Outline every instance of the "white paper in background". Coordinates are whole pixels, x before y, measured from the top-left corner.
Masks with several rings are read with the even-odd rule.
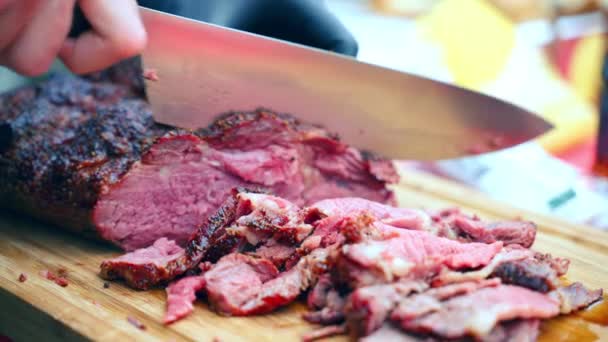
[[[331,12],[335,14],[354,36],[358,43],[359,47],[358,59],[365,62],[446,82],[453,82],[453,78],[443,59],[442,48],[430,41],[420,36],[414,20],[404,17],[382,15],[371,11],[369,1],[355,0],[326,0],[327,5]]]
[[[577,170],[568,164],[548,154],[542,147],[535,143],[528,143],[502,152],[470,158],[452,161],[446,161],[434,164],[439,172],[478,189],[495,199],[506,202],[523,209],[555,215],[575,223],[584,223],[598,217],[604,217],[608,208],[608,199],[590,188]]]

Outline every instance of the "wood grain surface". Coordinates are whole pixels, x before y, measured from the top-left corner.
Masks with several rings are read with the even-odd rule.
[[[217,338],[222,341],[297,341],[303,333],[314,328],[299,317],[306,310],[303,304],[297,303],[270,315],[239,318],[219,316],[208,310],[204,302],[197,302],[194,315],[168,327],[161,323],[165,307],[165,295],[163,289],[141,292],[132,290],[119,283],[110,283],[110,288],[103,288],[104,281],[98,277],[98,266],[103,259],[119,255],[119,251],[110,246],[77,237],[29,219],[0,212],[0,335],[4,334],[16,341],[74,341],[89,340],[112,341],[180,341],[184,340],[211,341]],[[408,171],[403,173],[403,182],[395,188],[401,206],[440,208],[458,206],[485,219],[509,219],[520,217],[535,221],[540,227],[534,249],[571,259],[568,281],[580,281],[593,288],[608,287],[608,234],[588,227],[568,223],[549,217],[525,212],[493,201],[474,191],[453,183],[427,175]],[[594,307],[587,313],[558,318],[543,324],[540,341],[608,341],[608,308],[602,304]],[[67,270],[68,287],[62,287],[41,276],[38,272],[45,270],[56,272],[60,269]],[[128,321],[129,316],[146,325],[144,330],[139,329]],[[20,274],[28,276],[25,282],[18,281]],[[346,336],[332,339],[346,341]]]

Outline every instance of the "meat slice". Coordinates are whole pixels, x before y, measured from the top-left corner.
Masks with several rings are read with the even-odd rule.
[[[116,259],[104,261],[101,266],[101,276],[107,279],[125,279],[130,286],[143,289],[168,281],[195,267],[203,259],[214,262],[225,255],[262,244],[259,248],[248,254],[260,257],[266,257],[280,268],[294,252],[296,248],[293,244],[305,238],[313,226],[303,223],[299,208],[290,202],[277,197],[245,189],[233,189],[230,195],[216,213],[210,217],[207,223],[199,228],[191,237],[184,251],[173,243],[172,248],[180,249],[167,258],[157,246],[164,247],[164,238],[159,239],[153,246],[130,253]]]
[[[169,285],[166,290],[167,294],[167,310],[163,320],[165,324],[168,324],[176,321],[190,314],[193,310],[193,303],[196,298],[196,293],[204,289],[206,282],[204,276],[190,276],[181,279]]]
[[[345,313],[350,330],[360,336],[367,336],[382,326],[398,303],[412,293],[421,292],[429,286],[424,282],[416,281],[418,282],[407,282],[369,286],[358,288],[349,295],[345,307]]]
[[[309,215],[316,214],[324,217],[331,216],[343,217],[350,215],[368,214],[378,220],[394,227],[420,230],[424,230],[430,223],[430,216],[424,212],[416,209],[398,208],[380,203],[360,198],[340,198],[336,199],[331,199],[320,201],[308,207]]]
[[[204,278],[207,285],[207,292],[209,301],[213,308],[220,313],[227,315],[246,315],[242,310],[243,305],[260,293],[263,284],[276,277],[280,273],[270,261],[263,259],[258,259],[241,254],[229,254],[221,259],[213,268],[204,274]]]
[[[372,240],[343,246],[337,262],[337,268],[342,280],[346,282],[351,288],[355,288],[374,284],[391,282],[400,279],[424,279],[437,273],[443,268],[456,269],[474,268],[487,265],[502,248],[502,243],[498,242],[492,244],[476,243],[463,243],[444,238],[438,237],[423,231],[401,230],[398,236],[384,240]]]
[[[506,245],[510,245],[515,244],[527,248],[531,247],[535,239],[536,233],[536,226],[533,222],[519,221],[503,221],[487,223],[467,217],[461,214],[456,214],[453,220],[454,226],[460,230],[459,235],[467,237],[474,241],[489,243],[501,241]]]
[[[490,243],[501,241],[506,245],[519,245],[529,248],[535,240],[536,226],[532,222],[520,221],[507,221],[487,222],[481,221],[477,216],[468,216],[457,209],[448,209],[433,213],[415,209],[397,208],[381,203],[374,202],[363,198],[339,198],[325,200],[315,203],[308,208],[310,216],[329,217],[354,215],[365,213],[373,217],[382,224],[398,228],[417,230],[424,230],[438,236],[464,241]]]
[[[394,202],[393,193],[384,186],[398,179],[391,162],[360,152],[341,143],[325,130],[298,122],[291,116],[260,110],[244,113],[229,113],[216,120],[210,127],[196,132],[184,132],[154,123],[148,105],[143,99],[140,87],[127,83],[124,76],[134,74],[124,71],[114,71],[86,79],[75,76],[58,76],[30,88],[24,88],[0,97],[0,206],[29,214],[81,233],[99,236],[129,251],[150,246],[157,238],[166,237],[183,246],[191,235],[222,203],[233,187],[262,187],[299,205],[309,204],[328,197],[358,196],[381,202]]]
[[[432,333],[445,338],[456,338],[468,335],[482,338],[488,335],[499,322],[517,319],[549,318],[559,314],[559,302],[548,296],[520,287],[509,285],[502,285],[494,287],[487,287],[465,295],[452,298],[442,303],[441,307],[426,315],[412,319],[408,318],[400,320],[398,314],[394,317],[406,331],[425,333]]]
[[[397,298],[397,302],[395,302],[396,308],[392,313],[391,318],[398,321],[415,319],[416,318],[441,309],[442,303],[440,302],[456,296],[470,293],[486,287],[492,287],[500,285],[499,279],[489,279],[491,280],[472,281],[460,283],[452,284],[445,286],[434,288],[419,294],[415,294],[411,296],[401,296]]]
[[[505,262],[501,264],[493,270],[492,275],[501,278],[505,284],[514,284],[528,288],[537,291],[545,293],[556,288],[560,285],[560,281],[555,270],[548,264],[533,258],[526,258],[520,260]]]
[[[591,290],[588,289],[580,283],[576,282],[568,286],[558,288],[549,295],[560,302],[560,312],[563,314],[567,314],[584,308],[602,299],[603,289]]]
[[[318,249],[300,260],[296,266],[279,275],[277,270],[271,262],[263,259],[257,259],[241,254],[231,254],[223,258],[209,271],[205,275],[207,286],[207,295],[212,306],[221,314],[240,316],[267,313],[292,302],[304,291],[310,287],[325,268],[327,257],[327,249]]]
[[[111,280],[116,279],[123,279],[130,286],[137,289],[145,289],[171,279],[180,274],[184,273],[190,266],[185,264],[186,256],[185,250],[179,246],[173,241],[165,238],[161,238],[148,248],[140,249],[122,256],[102,262],[100,275],[105,279]]]
[[[344,319],[344,310],[345,300],[338,290],[334,287],[329,274],[325,274],[320,276],[312,290],[309,292],[307,301],[308,307],[311,311],[303,315],[303,319],[311,323],[322,324],[327,325],[341,323]]]
[[[274,240],[270,240],[252,252],[248,252],[247,254],[253,256],[270,260],[277,268],[285,268],[285,264],[290,261],[293,256],[297,251],[297,248],[292,245],[281,243]]]
[[[222,255],[232,252],[233,245],[222,243],[218,243],[217,239],[225,234],[225,229],[236,219],[239,200],[239,194],[241,190],[233,189],[232,193],[214,215],[210,217],[207,223],[199,228],[196,233],[192,235],[186,249],[179,247],[175,242],[162,238],[156,241],[152,246],[134,251],[117,258],[104,261],[100,267],[100,276],[106,279],[124,279],[129,286],[138,289],[146,289],[159,284],[167,282],[193,268],[206,256],[212,247],[218,252],[218,248],[225,248],[221,251]]]
[[[533,258],[535,253],[532,251],[524,248],[510,246],[504,248],[494,257],[490,263],[479,269],[468,271],[456,271],[444,269],[433,281],[434,286],[439,286],[452,283],[456,283],[470,281],[477,281],[485,279],[491,276],[499,266],[507,263],[516,262],[529,258]],[[509,283],[510,279],[506,276],[505,282]]]
[[[542,254],[514,245],[510,245],[502,250],[499,254],[495,256],[491,263],[480,269],[468,272],[461,272],[445,271],[438,277],[433,280],[435,285],[458,282],[479,280],[491,277],[498,277],[506,284],[512,284],[528,288],[537,291],[545,293],[555,289],[560,286],[559,276],[564,274],[568,264],[568,260],[563,260],[558,258],[554,258],[548,254]]]
[[[284,199],[272,195],[249,192],[239,192],[238,199],[237,217],[233,225],[227,228],[230,235],[236,235],[244,237],[249,244],[253,246],[257,246],[261,244],[266,244],[271,241],[275,244],[284,242],[288,245],[298,244],[311,233],[313,226],[304,222],[300,208],[294,204]]]

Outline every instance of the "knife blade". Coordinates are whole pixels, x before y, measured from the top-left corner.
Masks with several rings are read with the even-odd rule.
[[[141,15],[148,34],[148,44],[142,55],[144,69],[155,74],[155,78],[146,80],[146,92],[157,122],[188,129],[195,129],[207,126],[220,114],[231,111],[249,111],[260,108],[292,114],[303,122],[319,125],[339,135],[342,140],[352,146],[395,159],[420,160],[437,160],[454,158],[482,152],[490,152],[520,144],[547,132],[552,126],[541,118],[515,105],[452,85],[362,62],[341,55],[168,14],[141,7]]]

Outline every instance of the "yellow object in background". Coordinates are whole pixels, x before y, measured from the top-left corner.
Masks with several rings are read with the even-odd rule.
[[[539,142],[548,152],[558,154],[594,136],[598,122],[598,117],[595,113],[595,108],[583,101],[577,96],[571,96],[557,102],[547,105],[540,114],[555,126],[555,129],[540,138]]]
[[[546,42],[541,43],[530,38],[508,16],[490,1],[484,0],[441,0],[427,15],[419,17],[417,24],[422,36],[437,46],[453,80],[458,85],[505,99],[537,113],[552,123],[556,128],[538,141],[551,153],[559,153],[592,137],[597,127],[597,110],[595,106],[600,80],[600,74],[603,50],[603,43],[600,37],[585,37],[573,53],[569,81],[560,76],[546,53]]]
[[[484,0],[443,0],[435,6],[429,14],[420,18],[419,22],[422,32],[442,47],[445,62],[452,73],[456,83],[465,87],[476,89],[496,79],[503,69],[515,44],[515,35],[514,24],[496,8]]]
[[[570,80],[574,89],[582,98],[590,103],[595,104],[599,103],[599,91],[601,87],[601,73],[603,58],[605,50],[604,36],[597,34],[583,38],[576,44],[571,61],[570,72]]]

